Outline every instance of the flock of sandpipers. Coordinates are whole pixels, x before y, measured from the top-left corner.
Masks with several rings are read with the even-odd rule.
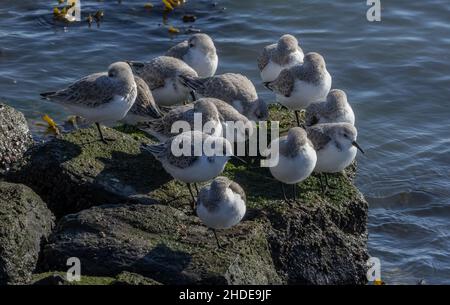
[[[96,125],[101,139],[106,145],[111,139],[104,137],[100,124],[122,121],[135,125],[157,138],[161,143],[142,146],[145,150],[151,152],[173,178],[187,184],[191,195],[194,211],[205,225],[212,229],[219,245],[215,229],[224,229],[235,225],[241,221],[246,211],[246,196],[244,190],[235,182],[225,177],[219,176],[233,153],[233,146],[224,133],[230,123],[241,122],[245,129],[236,131],[236,141],[246,141],[252,132],[252,122],[268,120],[269,115],[268,106],[257,94],[255,87],[249,79],[238,73],[215,74],[218,64],[218,58],[213,40],[207,34],[197,34],[169,49],[165,55],[157,57],[148,62],[118,62],[111,64],[107,72],[92,74],[80,79],[64,89],[40,94],[46,99],[60,103],[72,114],[79,116]],[[296,200],[296,185],[315,172],[319,173],[322,191],[326,191],[322,178],[323,173],[328,186],[326,173],[342,172],[354,159],[358,149],[363,152],[356,141],[357,132],[354,126],[355,116],[344,91],[331,88],[332,80],[322,56],[314,52],[304,54],[294,36],[285,34],[275,43],[265,47],[256,61],[265,87],[275,93],[277,102],[295,112],[298,127],[291,128],[286,135],[273,140],[267,152],[268,157],[276,157],[277,162],[269,168],[272,175],[281,182],[285,201],[289,203]],[[214,140],[215,148],[222,152],[213,155],[193,153],[195,141],[203,142]],[[185,154],[178,155],[172,151],[175,143],[190,143]],[[187,123],[192,130],[174,133],[173,124],[181,121]],[[293,199],[286,196],[285,184],[293,185]],[[201,113],[201,129],[195,128],[194,119]],[[199,191],[196,182],[213,181]],[[300,111],[304,111],[305,120],[299,118]],[[208,124],[211,128],[207,130],[202,127]],[[195,185],[196,197],[191,184]]]

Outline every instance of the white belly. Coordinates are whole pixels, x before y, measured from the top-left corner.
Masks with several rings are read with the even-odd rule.
[[[322,149],[317,152],[317,162],[314,171],[317,172],[331,173],[340,172],[350,165],[354,159],[358,150],[353,146],[348,149],[339,150],[333,142],[331,142],[326,147]]]
[[[331,77],[328,73],[324,80],[320,84],[316,85],[298,80],[295,82],[293,91],[289,97],[277,94],[276,97],[278,102],[292,110],[299,110],[304,109],[310,105],[311,103],[318,102],[325,100],[328,93],[331,88]]]
[[[183,60],[191,67],[196,71],[199,77],[210,77],[214,75],[217,69],[218,63],[218,59],[217,55],[211,57],[207,56],[202,53],[195,50],[189,50],[189,52],[184,56]]]
[[[207,158],[208,157],[202,156],[199,161],[195,162],[192,166],[185,168],[180,169],[176,167],[169,164],[163,164],[163,168],[177,180],[187,183],[204,182],[215,178],[224,170],[228,157],[223,156],[219,157],[214,157],[215,161],[210,163]]]
[[[245,203],[240,196],[234,193],[228,188],[226,191],[227,198],[219,203],[219,207],[215,210],[210,212],[204,205],[200,203],[197,208],[197,214],[200,219],[207,227],[215,229],[224,229],[229,228],[237,224],[241,221],[244,216],[246,211],[246,207]]]
[[[261,72],[261,77],[264,83],[265,82],[270,82],[276,79],[282,70],[293,66],[298,64],[302,64],[304,56],[302,52],[297,51],[294,54],[291,61],[288,64],[284,65],[280,65],[276,63],[271,60],[270,59],[268,63]]]
[[[114,123],[124,118],[134,103],[128,103],[124,98],[119,96],[115,96],[111,102],[104,104],[94,108],[90,107],[83,107],[75,105],[64,105],[68,110],[71,114],[83,117],[85,119],[90,123],[96,122],[101,123]]]
[[[189,89],[177,81],[175,81],[172,79],[166,79],[164,87],[158,88],[152,91],[153,96],[155,100],[156,104],[164,106],[170,106],[183,103],[184,101],[188,100],[189,93]]]
[[[313,171],[316,165],[317,158],[316,153],[314,149],[308,145],[301,154],[295,158],[289,158],[279,155],[278,163],[275,167],[270,167],[271,174],[278,180],[284,183],[289,184],[293,184],[298,183],[308,178]]]

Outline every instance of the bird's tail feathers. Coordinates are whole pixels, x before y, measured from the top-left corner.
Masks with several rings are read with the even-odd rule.
[[[191,77],[183,75],[178,75],[178,77],[181,83],[187,87],[195,91],[204,89],[204,85],[201,79]]]

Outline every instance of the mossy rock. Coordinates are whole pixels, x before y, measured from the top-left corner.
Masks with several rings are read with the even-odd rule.
[[[52,214],[47,208],[44,202],[29,188],[23,185],[0,182],[0,284],[23,284],[29,281],[36,266],[40,250],[41,242],[45,241],[52,229],[54,218]]]
[[[318,175],[313,175],[299,184],[300,194],[296,202],[290,205],[284,202],[280,184],[270,174],[269,169],[260,167],[258,158],[246,158],[247,164],[232,160],[227,165],[223,174],[240,184],[247,193],[247,214],[241,225],[220,234],[232,246],[223,252],[213,250],[214,240],[189,209],[190,197],[187,188],[181,183],[174,181],[151,155],[140,150],[141,143],[153,142],[146,135],[131,127],[124,126],[117,129],[105,129],[106,136],[117,140],[107,146],[98,140],[97,131],[93,128],[76,131],[32,150],[27,157],[25,167],[11,173],[10,178],[30,185],[59,217],[76,212],[80,213],[64,217],[50,244],[45,247],[44,269],[65,268],[65,256],[75,253],[86,259],[84,270],[92,275],[116,275],[124,271],[133,272],[163,283],[249,283],[253,278],[256,283],[327,284],[362,284],[366,283],[367,237],[366,231],[368,204],[352,182],[356,166],[349,167],[345,173],[329,175],[329,180],[333,188],[324,195],[321,191]],[[282,128],[288,129],[295,120],[291,113],[271,106],[271,119],[281,118]],[[161,274],[144,264],[149,253],[173,269]],[[238,260],[234,266],[227,259],[232,257],[228,250],[236,251]],[[271,276],[255,275],[253,268],[267,274],[276,270]],[[246,270],[242,260],[251,260],[250,267]],[[113,260],[111,265],[105,266],[100,259]],[[189,232],[187,239],[181,239],[181,232]],[[258,249],[260,258],[255,260],[254,249]],[[125,215],[135,215],[139,220],[134,221]],[[122,231],[113,230],[116,226],[123,227]],[[224,270],[232,270],[228,278]],[[164,221],[155,218],[152,213],[161,217]],[[94,234],[107,235],[101,239]],[[105,204],[98,208],[84,209]],[[147,220],[140,217],[147,214]],[[193,258],[187,265],[187,258]],[[133,207],[141,212],[132,211]]]
[[[281,282],[273,264],[268,245],[265,228],[262,224],[252,221],[246,221],[229,230],[219,233],[221,241],[226,245],[224,249],[218,249],[213,235],[200,222],[198,218],[186,214],[172,207],[157,204],[153,205],[133,204],[135,205],[108,205],[95,207],[62,218],[56,230],[43,250],[41,270],[66,270],[67,258],[74,257],[80,258],[82,275],[90,275],[114,277],[124,271],[133,272],[165,284],[276,284]]]
[[[140,150],[141,144],[151,142],[148,138],[130,135],[107,128],[104,132],[105,136],[116,140],[107,144],[98,140],[98,134],[96,128],[88,128],[65,134],[29,151],[25,157],[24,164],[17,170],[12,170],[7,179],[12,181],[21,182],[33,188],[43,199],[58,218],[71,213],[77,212],[95,205],[129,202],[141,202],[152,203],[156,201],[146,195],[171,179],[154,159],[148,154],[142,154]]]
[[[66,273],[60,271],[60,272],[55,271],[53,272],[46,272],[42,273],[34,274],[32,276],[31,284],[36,285],[110,285],[114,283],[117,279],[111,277],[91,276],[86,276],[84,275],[80,277],[80,281],[75,281],[69,282],[66,278]]]

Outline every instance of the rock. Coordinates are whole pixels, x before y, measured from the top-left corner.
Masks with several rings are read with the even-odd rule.
[[[32,190],[25,186],[3,182],[0,182],[0,284],[10,284],[25,283],[29,281],[32,273],[36,266],[40,249],[41,242],[47,238],[53,226],[53,216],[44,203]]]
[[[20,160],[27,149],[32,146],[33,142],[25,117],[22,113],[7,105],[0,102],[0,175],[5,173],[9,169],[11,165]]]
[[[126,271],[121,273],[116,277],[116,280],[111,284],[116,285],[160,285],[162,284],[158,282],[149,278],[144,277],[141,275],[135,273],[127,272]]]
[[[68,257],[78,257],[81,262],[82,275],[115,276],[124,271],[133,272],[165,284],[275,284],[280,282],[271,258],[263,225],[250,221],[219,234],[220,238],[228,245],[225,251],[218,250],[214,237],[194,216],[190,216],[172,207],[161,205],[108,205],[96,207],[62,218],[56,230],[43,250],[41,270],[65,270]]]
[[[73,281],[71,282],[66,279],[66,272],[60,272],[52,271],[54,272],[49,272],[33,274],[31,283],[34,285],[109,285],[115,282],[116,280],[115,278],[109,277],[81,276],[80,281]]]
[[[33,283],[33,285],[68,285],[69,283],[64,277],[58,274],[53,274],[38,280]]]
[[[325,195],[321,193],[318,176],[313,175],[300,184],[300,194],[296,203],[289,205],[284,202],[279,182],[272,178],[267,168],[260,168],[257,160],[244,164],[234,161],[228,163],[224,175],[239,183],[247,193],[248,205],[247,216],[238,227],[220,233],[233,246],[231,235],[235,234],[244,244],[241,249],[230,248],[238,259],[234,266],[226,259],[231,256],[228,247],[224,253],[213,251],[214,241],[211,236],[192,214],[189,207],[190,199],[186,186],[172,180],[150,154],[140,152],[140,143],[152,141],[129,127],[118,130],[107,129],[105,134],[118,140],[108,146],[98,141],[96,130],[92,128],[71,133],[35,149],[29,155],[25,166],[18,171],[10,173],[10,178],[33,187],[59,217],[81,211],[80,213],[64,217],[43,254],[44,270],[52,271],[56,268],[66,268],[64,257],[75,253],[86,260],[84,270],[95,276],[101,275],[114,276],[124,271],[136,273],[162,283],[247,283],[252,280],[257,283],[322,284],[365,284],[367,252],[367,203],[352,182],[357,165],[350,166],[345,174],[330,175],[329,180],[334,187]],[[294,120],[291,113],[271,110],[272,119],[280,118],[284,129]],[[253,269],[244,269],[240,257],[251,257],[251,266],[264,274],[255,276]],[[253,243],[262,258],[253,260],[254,256],[246,246]],[[189,232],[187,239],[180,239],[180,232]],[[264,276],[275,269],[278,275]],[[220,262],[224,264],[218,269],[212,268]],[[195,253],[205,253],[202,260]],[[81,210],[105,204],[111,205]],[[164,219],[162,224],[155,215]],[[259,265],[262,259],[266,265]]]
[[[130,135],[111,129],[105,129],[104,135],[117,140],[109,144],[104,144],[98,140],[98,134],[95,128],[76,130],[35,148],[25,158],[25,164],[17,171],[11,171],[8,176],[9,180],[30,186],[39,194],[58,218],[96,205],[129,202],[139,202],[152,203],[156,201],[145,195],[156,189],[169,180],[170,176],[163,171],[159,163],[154,160],[149,154],[141,154],[140,149],[141,144],[150,142],[149,138]]]

